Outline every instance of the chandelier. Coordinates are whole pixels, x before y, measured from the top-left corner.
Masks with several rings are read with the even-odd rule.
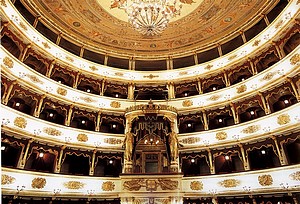
[[[180,11],[182,7],[181,0],[114,0],[110,8],[118,8],[123,10],[127,13],[129,22],[133,27],[136,30],[143,35],[150,36],[159,35],[162,31],[166,29],[170,20],[177,15],[180,15]]]

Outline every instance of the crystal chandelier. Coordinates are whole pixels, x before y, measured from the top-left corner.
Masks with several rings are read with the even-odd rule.
[[[182,3],[178,0],[112,0],[114,1],[110,8],[119,7],[117,8],[125,10],[128,16],[128,20],[132,25],[135,29],[143,35],[151,36],[158,35],[165,29],[166,29],[171,18],[175,17],[176,15],[180,15],[180,11],[182,7]]]

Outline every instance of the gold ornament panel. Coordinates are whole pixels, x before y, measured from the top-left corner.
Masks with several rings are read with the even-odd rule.
[[[272,176],[268,174],[263,174],[265,175],[260,175],[258,178],[259,184],[262,186],[269,186],[273,184],[273,180]]]

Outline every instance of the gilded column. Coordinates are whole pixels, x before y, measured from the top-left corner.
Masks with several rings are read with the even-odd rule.
[[[28,51],[31,47],[31,44],[27,44],[25,48],[21,53],[19,59],[22,63],[23,62]]]
[[[249,58],[248,61],[250,65],[251,69],[253,75],[256,75],[258,73],[257,68],[254,64],[252,60]]]
[[[272,42],[272,43],[275,48],[278,55],[280,59],[283,59],[285,56],[285,54],[283,50],[281,49],[280,48],[277,44],[276,42]]]
[[[56,40],[56,44],[59,45],[61,39],[62,33],[58,33],[60,34],[58,35]]]
[[[49,77],[50,78],[55,64],[56,62],[55,58],[54,61],[53,59],[49,66],[47,70],[46,77]]]
[[[101,115],[101,111],[99,110],[97,114],[97,118],[95,131],[100,131],[100,127],[101,123],[100,125]]]
[[[42,108],[43,102],[46,96],[47,95],[42,95],[40,98],[40,99],[35,108],[34,115],[34,116],[38,118],[40,115],[41,110]]]
[[[64,145],[62,146],[61,147],[61,148],[58,160],[57,161],[56,168],[54,172],[56,173],[60,173],[61,168],[61,164],[64,151],[64,149],[67,147]]]
[[[246,155],[245,156],[245,151],[243,146],[240,142],[238,145],[240,148],[240,149],[242,156],[244,168],[244,170],[250,170],[250,167],[248,159]]]
[[[67,115],[65,120],[65,124],[66,126],[70,126],[71,121],[72,117],[72,116],[74,105],[70,105]]]
[[[107,53],[104,57],[104,65],[107,66],[108,62],[108,57]]]
[[[32,145],[30,144],[34,141],[31,139],[30,140],[29,139],[26,147],[24,155],[23,152],[21,155],[22,159],[20,163],[18,164],[18,168],[24,169],[26,162],[30,146]],[[23,153],[23,157],[22,155]]]
[[[292,79],[292,78],[287,77],[287,80],[290,84],[292,88],[296,98],[298,102],[300,102],[300,98],[298,90],[295,84]]]
[[[263,13],[263,17],[266,24],[268,27],[270,24],[270,23],[266,15],[264,14]]]
[[[168,99],[174,99],[175,97],[175,92],[174,83],[173,82],[169,82],[167,83],[168,95]]]
[[[133,135],[131,132],[132,122],[133,118],[130,116],[126,116],[126,120],[125,135],[124,146],[125,144],[124,158],[124,162],[123,173],[132,173],[133,171],[133,167],[132,154],[134,139]]]
[[[247,40],[245,36],[244,31],[240,30],[242,31],[239,32],[242,38],[244,45],[247,41]]]
[[[226,87],[229,87],[230,85],[230,83],[227,72],[225,70],[223,73]]]
[[[204,129],[205,130],[209,130],[208,122],[207,115],[205,110],[202,110],[203,121]]]
[[[101,96],[103,96],[105,91],[105,87],[106,81],[107,80],[103,79],[101,84],[100,95]]]
[[[234,120],[235,124],[239,124],[240,123],[239,119],[239,115],[237,113],[236,108],[234,103],[230,103],[230,106]]]
[[[214,166],[213,157],[210,149],[207,149],[209,160],[210,170],[211,174],[215,174],[215,170]]]
[[[97,151],[96,148],[93,152],[91,164],[89,174],[91,176],[95,175],[94,174],[95,164],[95,160]]]
[[[199,64],[197,53],[196,53],[193,55],[194,59],[195,65]]]
[[[217,44],[217,48],[218,50],[219,56],[222,56],[223,55],[221,45],[219,44]]]
[[[286,165],[288,164],[287,159],[285,156],[284,154],[283,156],[281,149],[279,147],[277,139],[275,136],[271,136],[271,137],[273,140],[275,144],[278,155],[281,165]]]
[[[198,87],[197,85],[198,89],[199,94],[203,94],[203,91],[201,78],[197,78],[197,83]]]
[[[5,94],[4,92],[2,99],[2,103],[5,105],[7,105],[8,102],[11,96],[12,91],[14,87],[14,85],[18,82],[15,80],[13,81],[12,81],[7,90]]]
[[[216,197],[212,197],[212,203],[214,204],[218,204],[218,201]]]
[[[80,51],[80,52],[79,56],[82,57],[83,57],[84,51],[84,46],[81,46]]]
[[[126,98],[133,100],[134,100],[134,93],[135,87],[134,83],[130,82],[129,84],[128,82],[128,97]]]
[[[34,21],[33,26],[35,29],[38,23],[41,18],[41,16],[37,16]]]
[[[177,118],[175,118],[171,116],[169,116],[170,123],[171,129],[171,133],[169,133],[169,141],[171,157],[171,165],[170,167],[171,171],[176,172],[180,172],[179,162],[178,139],[178,133]]]
[[[81,73],[79,72],[78,72],[75,78],[75,80],[73,84],[73,88],[75,88],[76,89],[78,85],[79,79]]]
[[[264,96],[260,91],[258,94],[260,96],[263,106],[266,116],[267,115],[271,113],[270,107]]]

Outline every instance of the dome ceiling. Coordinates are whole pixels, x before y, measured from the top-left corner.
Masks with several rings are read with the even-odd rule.
[[[210,44],[217,43],[228,36],[238,32],[252,19],[261,14],[269,4],[276,1],[246,0],[193,0],[192,4],[187,4],[191,1],[180,0],[183,2],[188,2],[183,4],[183,9],[180,16],[171,21],[167,29],[161,35],[151,37],[142,35],[135,31],[127,21],[125,12],[117,8],[110,9],[112,0],[27,0],[25,1],[39,11],[42,16],[52,22],[52,26],[61,31],[68,34],[77,40],[102,52],[112,53],[125,56],[141,56],[147,58],[158,56],[167,56],[179,54],[184,55],[188,53],[192,53],[202,49]]]

